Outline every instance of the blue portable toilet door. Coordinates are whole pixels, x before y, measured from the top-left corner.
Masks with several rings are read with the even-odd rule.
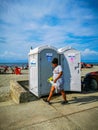
[[[52,77],[52,70],[53,72],[52,64],[51,63],[54,57],[57,57],[58,59],[58,55],[56,51],[51,49],[47,49],[49,48],[42,50],[40,53],[40,69],[39,67],[40,75],[40,79],[39,77],[40,81],[39,84],[40,88],[39,89],[41,97],[43,95],[45,95],[49,94],[50,89],[51,85],[51,84],[47,82],[48,79],[51,75]]]

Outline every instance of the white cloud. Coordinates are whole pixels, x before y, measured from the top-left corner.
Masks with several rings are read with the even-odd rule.
[[[89,56],[93,55],[94,56],[98,56],[98,52],[93,50],[87,49],[83,50],[85,51],[81,51],[82,56]]]
[[[22,1],[18,1],[8,2],[5,0],[7,4],[1,4],[3,10],[0,15],[1,15],[0,19],[6,23],[8,24],[3,24],[2,27],[3,32],[2,34],[2,30],[0,35],[6,39],[6,48],[3,53],[0,57],[13,57],[17,56],[17,58],[27,57],[26,56],[26,55],[30,46],[34,47],[43,44],[48,44],[56,46],[57,48],[69,45],[77,49],[82,50],[84,49],[86,50],[82,51],[82,56],[89,55],[97,55],[97,52],[95,52],[89,49],[84,48],[92,48],[91,43],[89,44],[86,40],[85,43],[83,38],[78,39],[74,36],[93,36],[98,34],[96,23],[89,26],[83,26],[83,23],[87,22],[88,23],[93,20],[95,16],[93,15],[92,10],[93,9],[86,7],[86,5],[84,9],[81,5],[81,2],[77,1],[70,0],[62,0],[62,2],[59,0],[54,1],[56,0],[50,2],[50,0],[43,0],[43,2],[39,0],[30,0],[28,3],[26,0]],[[53,16],[57,17],[58,20],[59,18],[60,23],[59,23],[55,26],[51,26],[48,22],[44,22],[46,16],[52,17]],[[73,36],[73,37],[68,36],[68,32],[69,33],[73,34]],[[82,5],[85,5],[85,0],[83,3],[82,1]],[[94,46],[97,46],[95,43]],[[83,44],[81,44],[82,42],[83,40]],[[3,47],[1,46],[1,48],[5,48]],[[95,27],[96,25],[96,28],[92,28]]]
[[[25,4],[22,3],[23,4],[21,7],[21,3],[16,3],[8,4],[8,11],[7,11],[3,14],[1,18],[5,20],[4,21],[11,23],[13,26],[8,27],[10,26],[4,28],[8,36],[8,39],[12,39],[15,41],[17,41],[17,37],[21,42],[21,40],[25,41],[26,37],[27,39],[31,33],[33,33],[32,31],[39,31],[41,32],[39,36],[43,38],[46,34],[46,41],[47,43],[47,40],[51,40],[51,37],[48,36],[52,34],[48,34],[51,33],[54,35],[57,34],[57,30],[58,32],[58,34],[61,34],[64,36],[67,32],[70,32],[74,34],[75,35],[79,35],[79,36],[83,35],[88,36],[95,34],[94,33],[89,26],[89,28],[81,26],[81,24],[85,19],[86,18],[90,16],[91,18],[91,14],[87,12],[89,12],[89,10],[80,8],[78,4],[73,2],[72,0],[69,2],[70,1],[63,1],[62,4],[59,0],[56,2],[51,1],[53,2],[48,1],[46,2],[45,0],[42,4],[40,1],[34,2],[31,1]],[[41,24],[40,21],[40,19],[44,17],[46,15],[50,15],[50,16],[54,15],[64,21],[62,25],[57,25],[55,30],[52,26],[48,26],[48,28],[44,28],[48,25],[43,25],[43,20]],[[61,36],[62,35],[58,35],[57,42],[59,38],[60,41],[61,40]],[[56,37],[54,37],[54,42],[56,41]],[[70,2],[72,4],[74,5],[70,5]],[[72,7],[72,8],[70,11],[69,9]],[[31,31],[27,33],[26,31]],[[23,2],[25,3],[25,1]],[[47,7],[48,5],[48,9]],[[81,15],[82,14],[84,15]],[[59,32],[60,30],[60,33]],[[47,33],[44,33],[45,32]],[[45,41],[45,38],[44,39]]]
[[[6,51],[0,55],[0,58],[15,58],[13,59],[18,58],[24,58],[22,54],[20,54],[13,52]]]

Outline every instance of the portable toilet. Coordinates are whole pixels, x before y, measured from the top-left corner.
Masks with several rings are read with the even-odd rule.
[[[50,85],[47,81],[47,80],[51,75],[52,77],[52,67],[51,62],[53,59],[53,58],[57,57],[58,59],[58,55],[57,50],[55,47],[46,45],[45,46],[41,46],[34,49],[30,51],[29,56],[29,91],[35,95],[39,97],[49,94],[50,89]]]
[[[77,50],[71,47],[66,47],[58,49],[59,56],[59,60],[61,65],[63,69],[64,83],[64,90],[71,91],[79,91],[80,93],[81,89],[81,71],[80,56],[80,52]]]

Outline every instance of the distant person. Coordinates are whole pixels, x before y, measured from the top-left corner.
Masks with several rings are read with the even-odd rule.
[[[54,84],[53,82],[50,92],[50,93],[47,99],[42,99],[49,104],[51,104],[51,102],[50,101],[53,94],[56,89],[59,89],[57,90],[61,93],[64,100],[62,103],[63,104],[69,103],[68,102],[66,98],[66,95],[64,91],[63,84],[64,86],[63,77],[63,73],[61,65],[58,65],[58,59],[56,58],[54,58],[52,62],[52,66],[54,67],[53,74],[53,80]]]
[[[21,69],[24,70],[24,65],[22,65]]]

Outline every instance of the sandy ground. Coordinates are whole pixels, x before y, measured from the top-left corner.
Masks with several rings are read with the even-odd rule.
[[[29,76],[28,78],[29,74],[28,76],[28,70],[22,70],[22,74],[21,75],[11,74],[11,70],[10,70],[5,74],[0,74],[0,102],[5,101],[10,99],[9,91],[10,89],[10,80],[14,80],[19,81],[28,80]]]
[[[81,76],[86,76],[84,75],[90,72],[98,71],[98,66],[93,66],[93,68],[83,68],[81,71]]]
[[[20,75],[11,74],[11,70],[10,70],[5,74],[0,74],[0,102],[3,102],[7,100],[10,100],[9,90],[10,88],[10,80],[22,81],[23,80],[29,80],[29,74],[28,70],[22,70],[22,74]],[[93,68],[89,68],[83,69],[81,71],[81,76],[83,76],[87,73],[89,72],[98,71],[98,66],[94,66]]]
[[[18,105],[13,101],[11,100],[9,96],[10,80],[16,80],[21,81],[28,80],[29,75],[28,70],[22,70],[22,74],[20,75],[11,74],[11,70],[6,74],[0,74],[0,130],[61,130],[97,130],[98,128],[98,92],[84,93],[74,93],[68,94],[67,92],[67,100],[70,102],[66,105],[61,105],[62,98],[61,94],[60,96],[54,96],[52,101],[52,105],[48,105],[48,104],[44,102],[42,98],[36,101],[18,104]],[[81,72],[81,76],[84,76],[86,73],[94,71],[98,71],[98,66],[94,66],[92,69],[82,69]]]

